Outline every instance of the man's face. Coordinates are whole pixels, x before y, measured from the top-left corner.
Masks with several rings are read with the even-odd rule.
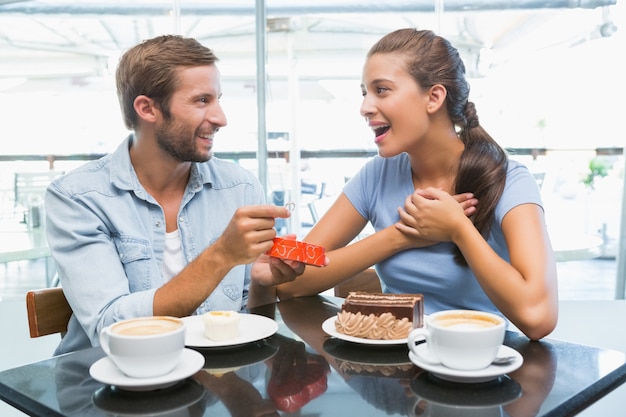
[[[170,99],[170,115],[164,115],[162,121],[155,126],[155,134],[157,143],[164,152],[181,162],[202,162],[210,160],[214,134],[228,123],[220,103],[221,91],[220,72],[214,64],[207,66],[181,68],[178,72],[178,78],[177,89]]]

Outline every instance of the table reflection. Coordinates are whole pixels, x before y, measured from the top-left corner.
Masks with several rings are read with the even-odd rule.
[[[179,417],[198,417],[203,415],[206,408],[207,393],[203,386],[193,379],[186,379],[173,386],[159,390],[159,402],[154,401],[154,393],[138,392],[119,390],[114,387],[108,386],[101,387],[94,393],[92,400],[95,407],[105,412],[115,416],[135,417],[140,416]]]
[[[518,339],[518,344],[514,347],[524,356],[524,364],[517,370],[509,374],[509,376],[520,383],[524,394],[522,399],[507,404],[504,408],[510,417],[536,416],[539,412],[539,410],[554,386],[557,368],[557,356],[552,345],[543,341],[535,342]]]
[[[349,342],[329,337],[320,325],[339,310],[342,299],[321,296],[295,299],[266,306],[250,311],[275,319],[279,326],[278,333],[266,339],[243,345],[225,348],[196,348],[204,357],[204,367],[192,376],[170,387],[151,391],[128,391],[96,381],[89,375],[89,368],[105,355],[100,348],[88,349],[0,372],[0,397],[31,415],[58,415],[73,416],[150,415],[156,409],[165,416],[203,416],[270,417],[292,415],[331,416],[347,414],[369,416],[494,416],[527,417],[554,415],[567,416],[575,415],[626,380],[624,353],[547,339],[540,342],[532,342],[520,333],[508,331],[504,343],[524,355],[524,363],[518,370],[486,382],[468,384],[443,380],[408,361],[408,348],[404,345],[370,345]]]
[[[421,391],[428,387],[440,393],[435,409],[439,412],[447,407],[447,415],[465,416],[467,411],[457,406],[458,392],[480,388],[484,398],[492,397],[501,398],[500,391],[517,392],[516,396],[493,406],[491,412],[503,410],[512,417],[523,416],[535,416],[553,387],[557,363],[556,357],[549,343],[533,342],[517,333],[508,332],[504,343],[514,348],[524,356],[524,364],[516,371],[485,385],[447,382],[432,376],[408,361],[408,348],[403,345],[383,348],[379,346],[361,345],[330,338],[321,330],[321,323],[337,312],[339,306],[314,298],[301,298],[277,305],[286,325],[318,353],[324,355],[337,373],[341,375],[348,385],[357,392],[369,403],[390,414],[414,416],[419,407],[429,402],[426,398],[420,397],[413,384],[417,380]],[[379,372],[365,372],[356,377],[353,371],[355,362],[362,369],[371,369]],[[299,319],[298,311],[307,311],[307,321]],[[353,364],[347,367],[346,359]],[[383,369],[390,375],[384,375]],[[514,386],[521,388],[515,391]],[[402,369],[410,364],[410,368]]]
[[[164,417],[199,417],[203,415],[207,406],[208,394],[202,385],[193,379],[185,379],[169,387],[153,391],[129,391],[102,384],[89,377],[89,366],[105,355],[100,349],[87,350],[82,355],[68,355],[60,357],[55,368],[56,395],[60,410],[64,416],[151,416],[158,415]]]
[[[461,384],[442,380],[426,372],[419,375],[411,381],[411,388],[416,395],[416,399],[407,412],[410,417],[427,416],[499,417],[503,415],[503,406],[519,399],[523,390],[520,384],[508,376],[499,377],[492,381],[474,384]]]

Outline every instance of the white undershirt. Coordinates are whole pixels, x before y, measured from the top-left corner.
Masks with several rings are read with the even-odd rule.
[[[185,259],[183,255],[179,230],[178,229],[174,231],[166,233],[165,242],[165,247],[163,259],[163,270],[165,281],[167,282],[181,271],[185,266]]]

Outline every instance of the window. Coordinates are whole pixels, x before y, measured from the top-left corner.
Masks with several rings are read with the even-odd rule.
[[[506,10],[496,9],[502,2],[480,1],[387,1],[388,10],[380,10],[379,2],[267,0],[266,124],[268,135],[268,197],[280,192],[297,201],[303,183],[324,183],[324,197],[338,193],[344,183],[376,150],[369,131],[358,112],[361,100],[359,82],[361,69],[367,49],[386,32],[402,27],[430,28],[450,39],[463,55],[472,87],[472,97],[483,125],[513,156],[527,163],[541,181],[548,216],[554,235],[572,231],[602,240],[601,255],[615,265],[619,242],[624,168],[623,107],[617,100],[626,95],[625,65],[616,51],[623,51],[626,43],[626,9],[618,0],[588,0],[580,8],[572,8],[569,1],[554,1],[539,10],[531,1],[509,2]],[[223,78],[223,104],[230,123],[216,138],[216,151],[256,171],[256,160],[242,157],[241,151],[251,155],[258,149],[255,1],[235,0],[218,5],[200,1],[136,1],[131,4],[117,1],[83,1],[73,4],[44,1],[0,2],[0,111],[5,115],[0,130],[3,139],[0,166],[3,213],[9,212],[13,175],[16,170],[45,170],[50,168],[47,155],[75,156],[68,161],[54,160],[54,170],[67,171],[84,159],[112,151],[127,133],[120,118],[113,80],[116,60],[123,49],[156,34],[175,33],[195,37],[216,51]],[[304,234],[306,195],[291,230]]]

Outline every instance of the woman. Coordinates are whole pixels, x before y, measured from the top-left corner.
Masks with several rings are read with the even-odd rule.
[[[379,155],[368,162],[347,184],[337,200],[303,240],[327,247],[328,266],[322,269],[308,268],[301,277],[277,287],[280,298],[314,294],[329,288],[374,264],[385,293],[424,293],[425,314],[444,309],[465,308],[492,311],[503,315],[531,339],[536,340],[548,335],[555,326],[558,313],[556,266],[545,224],[540,194],[535,180],[525,166],[508,159],[504,151],[479,124],[474,104],[468,100],[469,86],[465,78],[465,67],[456,49],[446,40],[429,31],[402,29],[386,35],[369,50],[363,72],[361,113],[373,131]],[[376,233],[349,246],[349,244],[370,220]]]

